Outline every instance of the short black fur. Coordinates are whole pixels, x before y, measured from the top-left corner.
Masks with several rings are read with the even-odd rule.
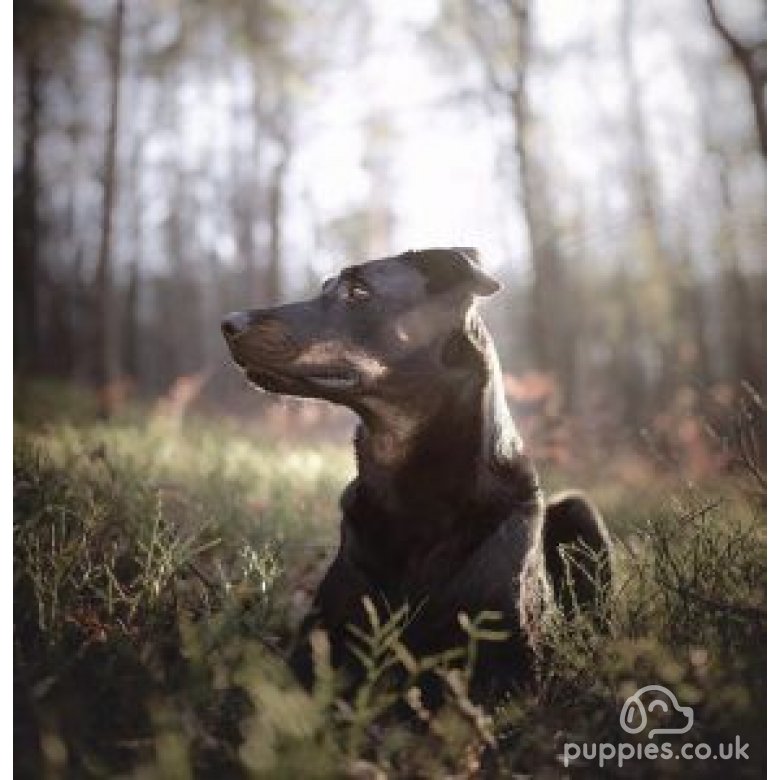
[[[319,588],[292,655],[293,668],[305,684],[312,685],[311,632],[319,627],[329,635],[333,662],[359,680],[361,668],[349,651],[347,625],[367,626],[363,598],[367,595],[385,618],[406,604],[415,616],[403,632],[403,642],[417,657],[434,654],[466,643],[458,613],[500,612],[508,640],[482,646],[471,692],[478,700],[491,701],[532,678],[534,631],[533,614],[551,589],[569,612],[577,598],[593,602],[596,596],[582,585],[572,601],[565,590],[560,546],[582,541],[609,560],[610,539],[596,510],[583,498],[568,496],[545,507],[536,474],[507,410],[499,364],[490,336],[475,307],[476,297],[494,293],[500,286],[480,268],[475,249],[453,248],[412,252],[351,267],[325,285],[321,296],[310,301],[229,315],[222,325],[234,358],[255,384],[272,391],[325,399],[351,408],[361,417],[355,439],[358,476],[344,491],[341,502],[343,516],[339,550]],[[424,690],[431,703],[441,694],[430,679]]]

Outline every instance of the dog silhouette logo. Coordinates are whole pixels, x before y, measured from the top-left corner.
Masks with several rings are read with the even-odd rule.
[[[637,734],[644,730],[648,723],[648,713],[659,711],[672,717],[676,711],[685,717],[685,726],[670,728],[654,728],[649,731],[648,738],[652,739],[656,734],[682,734],[687,732],[692,728],[694,716],[692,708],[680,705],[674,693],[662,685],[649,685],[641,688],[626,700],[623,706],[620,717],[620,724],[624,731],[630,734]]]

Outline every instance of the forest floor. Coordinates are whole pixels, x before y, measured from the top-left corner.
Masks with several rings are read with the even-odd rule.
[[[489,714],[468,701],[467,680],[450,675],[446,705],[433,714],[414,702],[414,663],[398,650],[394,625],[377,623],[365,643],[370,683],[348,696],[327,663],[327,645],[315,646],[318,674],[314,694],[305,694],[292,680],[282,659],[338,539],[338,495],[354,470],[349,444],[272,442],[234,422],[204,418],[170,419],[139,407],[105,423],[94,417],[92,404],[75,391],[44,385],[29,389],[16,414],[14,444],[14,755],[16,777],[271,778],[345,777],[360,778],[518,777],[765,777],[766,736],[766,499],[763,475],[734,468],[693,485],[670,473],[649,472],[643,484],[621,485],[598,475],[578,483],[594,496],[616,541],[616,576],[607,635],[595,633],[585,621],[564,622],[553,612],[543,627],[543,653],[533,689],[516,695]],[[664,685],[695,717],[690,731],[652,739],[620,729],[623,701],[644,685]],[[714,752],[738,738],[749,758],[676,758],[685,743],[708,746]],[[606,755],[574,759],[575,747],[593,744],[621,745],[624,760]],[[668,742],[671,757],[635,758],[638,745]],[[571,474],[541,470],[544,484],[567,485]],[[390,714],[403,699],[415,714],[401,723]]]

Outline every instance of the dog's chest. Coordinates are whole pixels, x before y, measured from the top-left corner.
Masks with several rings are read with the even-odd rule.
[[[442,501],[429,501],[412,506],[386,507],[361,497],[356,497],[352,504],[344,507],[343,530],[344,554],[385,597],[401,600],[427,597],[432,592],[440,590],[459,577],[468,560],[510,513],[501,506],[452,505]]]

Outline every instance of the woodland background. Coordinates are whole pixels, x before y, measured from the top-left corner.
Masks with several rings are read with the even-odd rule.
[[[597,3],[455,0],[391,3],[263,0],[102,2],[98,0],[26,0],[14,3],[14,361],[16,377],[45,376],[97,387],[106,413],[133,397],[161,397],[255,415],[267,408],[230,369],[218,325],[222,313],[311,294],[327,274],[346,263],[431,245],[477,245],[506,289],[485,307],[499,346],[515,411],[556,457],[574,435],[600,442],[637,441],[649,431],[661,447],[668,441],[704,466],[705,433],[698,419],[721,415],[745,383],[762,396],[766,381],[766,55],[765,2],[719,0]]]

